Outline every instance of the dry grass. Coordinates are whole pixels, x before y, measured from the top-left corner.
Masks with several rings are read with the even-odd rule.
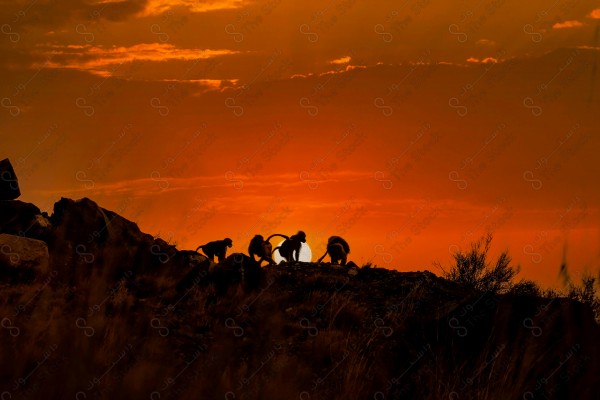
[[[472,304],[475,295],[463,297],[468,292],[440,281],[438,287],[415,274],[400,274],[372,268],[352,278],[343,270],[304,266],[300,270],[289,267],[266,267],[260,288],[249,292],[240,284],[231,285],[225,294],[219,295],[210,278],[182,293],[175,293],[172,288],[178,283],[167,274],[157,277],[155,287],[165,287],[156,297],[136,297],[136,275],[116,281],[105,275],[97,275],[72,288],[57,278],[42,288],[43,282],[3,287],[0,299],[0,316],[11,319],[11,326],[19,327],[19,335],[11,336],[8,328],[1,329],[0,359],[0,392],[8,392],[15,398],[73,399],[79,391],[80,398],[231,399],[321,399],[472,398],[491,399],[520,397],[537,377],[512,376],[518,361],[513,359],[519,346],[507,349],[487,364],[495,350],[510,337],[503,331],[494,336],[498,312],[487,308],[484,299],[470,313],[486,312],[477,322],[483,330],[473,334],[490,336],[480,341],[460,337],[448,325],[449,315],[460,315],[461,307],[454,307],[451,312],[434,304],[449,304],[443,299],[452,297],[459,305]],[[555,381],[552,385],[569,387],[578,379],[574,374],[570,382]],[[26,305],[20,313],[13,317],[17,306]],[[545,357],[543,353],[532,351],[538,357]],[[582,357],[576,361],[589,366]],[[565,371],[574,371],[576,362]],[[546,363],[535,358],[532,363]]]

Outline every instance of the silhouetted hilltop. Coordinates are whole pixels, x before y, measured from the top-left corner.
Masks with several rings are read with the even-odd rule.
[[[261,268],[244,254],[232,254],[220,265],[193,251],[180,249],[140,231],[136,224],[86,198],[77,201],[63,198],[55,204],[52,215],[43,214],[36,206],[16,200],[0,200],[0,377],[2,399],[122,398],[127,399],[389,399],[411,398],[482,399],[592,398],[600,392],[599,329],[589,308],[576,301],[483,293],[471,290],[427,272],[400,272],[376,268],[347,268],[309,263],[283,264]]]

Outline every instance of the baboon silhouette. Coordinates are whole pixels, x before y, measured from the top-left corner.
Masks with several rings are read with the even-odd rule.
[[[332,264],[338,264],[339,261],[342,266],[346,265],[347,260],[347,256],[350,252],[350,248],[346,240],[339,236],[330,236],[327,243],[327,248],[325,253],[322,257],[318,259],[317,263],[321,263],[321,262],[325,257],[328,253],[330,256]]]
[[[249,256],[255,261],[255,255],[259,257],[258,264],[260,265],[262,261],[267,261],[271,265],[276,264],[272,257],[272,244],[268,241],[272,236],[265,240],[262,235],[256,234],[250,242],[248,249]]]
[[[288,262],[293,261],[299,261],[299,255],[302,244],[306,242],[306,235],[304,231],[299,231],[294,235],[287,237],[286,235],[278,234],[274,234],[270,236],[268,240],[274,236],[279,236],[285,239],[283,243],[279,246],[273,249],[273,253],[277,250],[279,250],[279,254]],[[295,252],[295,258],[293,257]]]
[[[214,257],[217,256],[219,263],[225,260],[227,249],[228,247],[232,247],[232,239],[226,238],[222,240],[213,241],[197,247],[196,252],[200,249],[208,258],[214,262]]]

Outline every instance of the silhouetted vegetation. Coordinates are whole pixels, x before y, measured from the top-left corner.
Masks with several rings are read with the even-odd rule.
[[[536,296],[542,296],[542,291],[536,282],[529,280],[521,280],[521,281],[512,285],[510,289],[510,293],[515,295]]]
[[[598,280],[594,277],[588,274],[581,277],[581,284],[574,284],[570,279],[566,289],[566,295],[569,299],[576,300],[589,306],[590,306],[595,316],[597,322],[600,323],[600,297],[599,293],[600,287],[600,280]],[[598,291],[596,288],[598,285]]]
[[[596,321],[600,323],[600,274],[598,279],[590,275],[582,276],[581,283],[577,284],[570,278],[566,264],[561,265],[559,273],[565,280],[566,288],[562,290],[550,289],[542,290],[537,283],[531,280],[521,280],[515,283],[514,279],[520,270],[519,266],[512,266],[510,257],[507,250],[503,251],[494,263],[490,262],[488,255],[491,242],[493,238],[491,234],[487,234],[476,242],[472,243],[469,251],[458,251],[453,255],[454,263],[447,272],[438,262],[434,265],[443,271],[443,277],[472,289],[500,294],[507,293],[520,296],[532,296],[553,299],[567,298],[578,301],[589,306],[594,313]]]
[[[503,251],[494,263],[489,261],[488,254],[492,238],[492,234],[488,234],[476,242],[472,243],[469,251],[458,251],[453,255],[454,263],[448,272],[438,263],[435,265],[443,271],[443,277],[470,288],[482,291],[497,293],[504,293],[509,291],[514,287],[513,280],[520,270],[519,266],[512,266],[510,257],[507,250]],[[517,290],[533,290],[532,281],[518,284]]]

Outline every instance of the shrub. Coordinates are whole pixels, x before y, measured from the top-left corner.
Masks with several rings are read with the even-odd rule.
[[[569,281],[567,292],[567,297],[581,302],[590,306],[598,322],[600,322],[600,297],[595,288],[596,278],[590,275],[582,276],[580,285],[575,284],[571,281]]]
[[[472,243],[470,251],[457,251],[453,256],[454,262],[449,271],[444,270],[439,263],[435,264],[443,271],[443,277],[450,280],[475,289],[483,291],[488,291],[496,293],[503,293],[507,292],[514,286],[512,280],[519,271],[519,266],[514,266],[510,265],[512,260],[507,251],[503,251],[494,264],[488,261],[488,254],[493,236],[489,233],[476,242]]]
[[[542,291],[538,285],[534,281],[530,280],[522,280],[511,287],[509,292],[514,295],[535,296],[542,296]]]

